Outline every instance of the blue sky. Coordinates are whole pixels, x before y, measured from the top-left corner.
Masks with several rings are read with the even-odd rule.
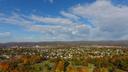
[[[41,41],[67,41],[94,40],[127,40],[128,38],[128,0],[37,0],[0,0],[0,42],[28,42],[32,41],[36,42]]]

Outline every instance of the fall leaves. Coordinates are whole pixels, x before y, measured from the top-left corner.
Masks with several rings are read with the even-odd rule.
[[[56,61],[55,70],[54,72],[89,72],[89,69],[88,68],[83,66],[79,67],[76,67],[70,64],[66,65],[65,67],[65,62],[67,64],[67,61],[61,60],[60,59],[57,63]],[[65,71],[65,69],[66,69],[66,70]]]
[[[9,51],[6,49],[5,49],[7,53],[6,52],[4,56],[6,56],[10,58],[1,58],[0,63],[0,72],[127,72],[128,70],[128,49],[116,49],[98,48],[92,48],[94,49],[88,48],[72,48],[66,49],[68,48],[54,49],[38,50],[38,53],[35,48],[34,50],[33,48],[31,49],[19,49],[13,50],[9,49]],[[16,52],[15,54],[13,53]],[[27,55],[26,53],[27,51]],[[2,55],[0,56],[2,57]],[[14,52],[11,52],[12,51]],[[8,55],[9,54],[11,55]]]
[[[5,62],[1,62],[0,65],[0,69],[4,71],[7,71],[9,68],[9,64]]]

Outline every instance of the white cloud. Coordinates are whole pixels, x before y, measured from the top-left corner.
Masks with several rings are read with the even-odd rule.
[[[91,4],[79,5],[71,7],[68,11],[62,11],[59,13],[63,16],[57,17],[48,17],[36,15],[32,14],[28,16],[27,15],[19,14],[15,13],[9,16],[5,14],[5,15],[0,16],[0,23],[8,24],[12,24],[20,26],[31,32],[33,31],[42,33],[42,36],[39,37],[40,41],[42,39],[47,41],[48,40],[114,40],[127,39],[128,37],[128,7],[126,6],[114,6],[111,2],[110,0],[97,0],[97,1]],[[91,24],[87,24],[85,23],[87,19],[89,20],[92,25],[93,26],[88,26]],[[85,22],[81,22],[84,21],[85,19]]]
[[[77,20],[79,19],[79,17],[70,13],[64,12],[65,11],[61,11],[61,15],[65,17]]]
[[[35,15],[32,14],[31,16],[26,16],[22,14],[19,14],[15,13],[9,16],[7,15],[0,17],[0,23],[3,24],[11,24],[23,27],[25,29],[31,32],[33,31],[42,33],[43,35],[43,39],[46,40],[72,40],[79,39],[76,37],[81,36],[78,34],[81,34],[82,35],[80,31],[84,32],[88,32],[89,31],[88,27],[84,24],[78,23],[80,22],[75,22],[70,19],[61,17],[47,17]],[[83,37],[84,36],[80,37],[82,39]],[[87,33],[83,34],[86,35],[86,34]]]
[[[54,0],[49,0],[49,1],[51,4],[54,3]]]
[[[1,13],[0,12],[0,16],[3,16],[5,14]]]
[[[0,37],[6,37],[11,35],[11,33],[9,32],[0,32]]]
[[[60,26],[48,26],[36,25],[32,25],[30,28],[31,31],[35,31],[48,32],[56,30],[61,30],[63,28]]]
[[[32,19],[36,21],[45,23],[58,24],[71,24],[74,23],[70,20],[65,18],[57,18],[47,17],[37,16],[33,15],[32,18]]]
[[[104,40],[104,39],[106,40],[111,39],[109,40],[114,39],[121,39],[123,36],[128,35],[128,8],[127,6],[119,6],[121,7],[115,6],[113,5],[110,0],[97,0],[97,1],[89,5],[78,5],[71,8],[70,12],[72,12],[74,14],[86,19],[89,19],[94,26],[96,28],[92,28],[90,29],[91,31],[89,38],[90,36],[90,39]]]

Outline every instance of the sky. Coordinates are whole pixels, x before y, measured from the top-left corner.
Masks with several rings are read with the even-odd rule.
[[[29,42],[50,41],[90,41],[109,40],[128,40],[128,0],[0,0],[0,42]]]

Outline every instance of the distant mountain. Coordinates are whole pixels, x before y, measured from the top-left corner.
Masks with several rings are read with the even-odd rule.
[[[122,40],[118,41],[61,41],[47,42],[14,42],[4,43],[0,43],[0,48],[4,48],[17,47],[15,46],[20,47],[33,47],[37,45],[39,46],[46,47],[46,46],[53,47],[64,47],[62,46],[66,47],[79,46],[89,46],[93,45],[108,46],[123,46],[128,47],[128,41],[126,40]]]

